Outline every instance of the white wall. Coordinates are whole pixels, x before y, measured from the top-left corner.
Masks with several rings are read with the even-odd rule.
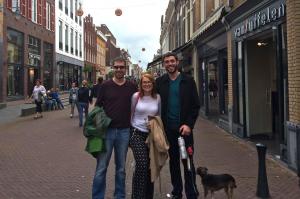
[[[83,25],[84,21],[83,20],[83,15],[82,18],[82,24],[80,27],[79,22],[79,18],[78,16],[78,21],[76,24],[75,19],[75,13],[76,15],[75,6],[75,0],[73,0],[73,4],[74,4],[73,8],[74,10],[73,12],[74,16],[72,20],[69,13],[67,16],[65,13],[65,0],[62,0],[63,10],[59,10],[59,0],[55,0],[55,19],[56,27],[55,31],[56,45],[56,53],[57,53],[80,60],[80,61],[84,61],[84,36]],[[77,31],[78,33],[78,56],[76,56],[75,53],[75,43],[73,45],[74,51],[72,55],[71,52],[71,46],[70,41],[71,43],[70,31],[72,27],[74,31],[73,36],[73,42],[75,42],[75,32]],[[69,51],[65,53],[65,25],[68,25],[69,29],[69,34],[68,38],[69,46]],[[62,28],[63,26],[62,36],[63,50],[59,50],[59,21],[62,21]],[[81,43],[81,47],[82,57],[79,56],[80,54],[79,36],[80,34],[82,38]],[[70,0],[68,0],[68,8],[70,14],[70,12]],[[82,1],[78,0],[78,4]],[[79,9],[79,4],[78,7]]]

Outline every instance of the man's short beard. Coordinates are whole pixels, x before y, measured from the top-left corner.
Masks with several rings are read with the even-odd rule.
[[[122,79],[126,76],[124,75],[120,76],[116,74],[113,76],[117,79]]]
[[[177,72],[178,70],[178,66],[174,66],[176,67],[171,67],[175,69],[172,71],[166,70],[169,72],[167,73],[173,74]]]

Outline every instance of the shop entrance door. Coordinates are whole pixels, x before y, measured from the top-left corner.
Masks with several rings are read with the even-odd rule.
[[[219,112],[219,92],[218,94],[219,87],[218,68],[218,64],[217,60],[208,63],[208,95],[209,117],[212,119],[218,121]]]
[[[28,68],[28,96],[31,96],[33,89],[34,88],[36,79],[39,79],[39,70],[33,67],[29,67],[31,68]]]
[[[285,92],[284,89],[283,68],[287,67],[279,59],[283,50],[279,50],[279,46],[278,42],[281,42],[281,38],[277,35],[275,31],[270,30],[265,32],[245,41],[245,95],[247,136],[267,145],[268,148],[271,153],[278,155],[282,154],[281,148],[281,144],[284,143],[284,130],[283,125],[285,120],[283,116],[284,114],[284,105],[283,101]]]

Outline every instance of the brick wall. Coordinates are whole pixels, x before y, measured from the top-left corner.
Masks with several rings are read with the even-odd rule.
[[[200,6],[200,0],[196,0],[194,6],[194,30],[196,31],[200,26],[200,19],[201,21],[200,16],[201,18],[200,11],[201,13]]]
[[[214,10],[214,1],[212,0],[206,0],[206,16],[205,17],[206,19],[210,17],[210,16]]]
[[[291,122],[300,123],[300,0],[287,0],[287,26],[288,60],[288,68],[289,90],[289,116]]]

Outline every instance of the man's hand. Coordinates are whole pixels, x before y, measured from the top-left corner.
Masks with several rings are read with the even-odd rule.
[[[191,133],[191,128],[190,127],[186,125],[182,125],[179,130],[181,133],[181,135],[190,135]]]

